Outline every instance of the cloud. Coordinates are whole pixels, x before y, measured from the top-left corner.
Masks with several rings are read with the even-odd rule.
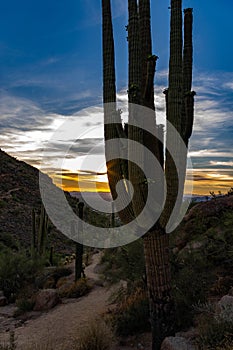
[[[233,167],[233,161],[210,161],[210,165],[216,166],[220,166]]]
[[[228,82],[223,85],[226,89],[230,89],[233,90],[233,82]]]
[[[202,156],[225,157],[223,156],[233,157],[233,137],[232,139],[233,131],[232,104],[233,91],[229,88],[228,83],[232,81],[233,73],[218,73],[210,76],[206,74],[202,73],[194,81],[195,90],[197,91],[197,95],[195,99],[195,115],[193,136],[191,140],[191,154],[198,157]]]
[[[233,169],[195,169],[193,175],[193,193],[197,194],[208,195],[209,195],[210,191],[214,191],[216,192],[220,191],[223,193],[227,193],[233,185]]]
[[[70,105],[71,114],[67,115],[49,111],[41,105],[32,100],[16,96],[5,92],[0,96],[0,144],[3,149],[35,166],[40,167],[50,174],[58,174],[58,168],[65,156],[63,167],[70,171],[70,176],[76,174],[77,170],[90,171],[85,175],[93,180],[95,176],[91,171],[98,172],[105,171],[103,121],[102,107],[97,104],[89,106],[89,98],[93,98],[91,90],[84,90],[80,92],[70,94],[65,104]],[[195,169],[208,169],[219,175],[219,182],[207,175],[206,171],[195,177],[195,184],[202,184],[200,191],[206,191],[208,184],[223,187],[223,183],[227,184],[232,180],[222,176],[223,170],[228,171],[233,166],[233,143],[232,88],[233,74],[229,73],[211,75],[201,73],[194,81],[194,86],[197,93],[195,100],[195,118],[193,134],[190,145],[190,154]],[[166,86],[167,72],[163,71],[156,76],[155,96],[156,114],[158,123],[163,121],[165,114],[165,100],[163,91]],[[127,87],[117,94],[118,100],[125,110],[127,106]],[[124,114],[123,118],[125,122],[128,117]],[[87,108],[79,107],[86,104]],[[74,179],[69,180],[70,185]],[[76,110],[72,112],[72,106]],[[57,103],[59,110],[59,99]],[[100,101],[98,96],[96,100]]]
[[[91,170],[96,169],[104,162],[103,126],[103,114],[98,106],[85,109],[70,116],[66,116],[55,113],[48,113],[30,100],[7,95],[1,97],[0,112],[0,147],[11,154],[45,171],[50,174],[54,174],[61,164],[69,167],[70,171],[74,170],[77,171],[82,165]],[[86,159],[88,154],[89,164]]]

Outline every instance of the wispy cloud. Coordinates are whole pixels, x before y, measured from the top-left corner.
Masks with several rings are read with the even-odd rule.
[[[233,167],[233,161],[210,161],[210,165],[216,166]]]
[[[0,144],[3,149],[34,165],[43,169],[49,173],[58,176],[58,165],[66,169],[73,175],[80,169],[97,172],[105,172],[103,133],[103,116],[102,109],[99,105],[81,109],[79,105],[88,104],[89,98],[93,98],[91,89],[79,92],[70,94],[69,99],[77,104],[76,112],[68,115],[48,111],[38,104],[29,99],[21,98],[5,92],[0,96]],[[232,74],[216,75],[210,77],[206,74],[202,73],[195,79],[194,84],[197,95],[195,99],[195,119],[193,135],[191,141],[189,153],[192,159],[194,168],[199,171],[199,175],[195,177],[195,186],[203,181],[200,191],[206,191],[208,182],[222,188],[230,185],[233,177],[222,176],[223,170],[228,171],[233,167],[233,138],[232,91],[231,87],[232,79]],[[155,91],[156,114],[158,122],[163,121],[165,114],[165,103],[163,90],[166,86],[166,72],[164,71],[157,80]],[[117,93],[118,101],[127,108],[127,88]],[[218,182],[209,175],[208,170],[219,175]],[[85,175],[90,177],[92,182],[95,175],[90,173]],[[69,180],[70,185],[74,179]],[[206,172],[200,169],[207,169]]]

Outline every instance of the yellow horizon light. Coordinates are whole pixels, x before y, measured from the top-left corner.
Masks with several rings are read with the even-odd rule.
[[[65,191],[73,192],[110,192],[110,190],[106,175],[97,176],[93,174],[77,174],[71,173],[71,176],[68,172],[59,176],[54,174],[52,177],[55,184],[59,187]],[[194,174],[194,179],[192,180],[188,178],[186,181],[187,188],[189,188],[192,181],[193,189],[192,193],[196,195],[209,195],[210,191],[226,193],[233,185],[233,177],[224,174],[214,173],[207,172],[206,168],[203,172],[203,169],[195,169]],[[191,193],[185,193],[186,195]]]

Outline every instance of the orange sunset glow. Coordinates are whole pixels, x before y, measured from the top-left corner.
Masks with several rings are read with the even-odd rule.
[[[233,185],[233,179],[232,172],[229,170],[216,169],[212,170],[208,169],[193,169],[193,178],[192,182],[193,190],[193,194],[200,195],[209,195],[211,190],[217,193],[226,193]],[[55,175],[51,176],[55,184],[63,189],[63,190],[71,192],[71,191],[92,192],[110,192],[107,177],[107,175],[101,175],[101,176],[90,174],[83,174],[67,173],[59,175]],[[187,179],[186,183],[190,185],[191,180]]]
[[[225,193],[232,187],[233,187],[233,178],[232,171],[229,169],[216,169],[212,170],[208,169],[196,169],[193,173],[193,193],[203,195],[207,195],[211,192],[209,191],[213,191],[216,193],[220,192],[224,194]]]
[[[56,175],[52,176],[53,180],[54,183],[65,191],[74,192],[72,191],[83,192],[110,192],[107,177],[107,175],[102,175],[100,176],[92,174],[82,174],[68,173],[68,172],[64,174]]]

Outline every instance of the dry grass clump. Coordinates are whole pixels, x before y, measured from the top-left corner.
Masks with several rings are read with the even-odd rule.
[[[84,329],[81,335],[77,340],[76,344],[75,342],[74,350],[108,350],[112,349],[113,339],[113,334],[111,330],[103,320],[98,319],[96,320],[91,320],[87,327]]]
[[[128,284],[127,288],[122,287],[117,290],[112,297],[112,302],[116,305],[110,318],[116,334],[118,336],[125,336],[137,334],[141,332],[146,331],[150,329],[149,318],[149,308],[148,299],[146,291],[144,287],[141,283],[133,283],[132,285]]]
[[[92,288],[92,287],[86,278],[82,278],[76,282],[72,284],[70,284],[64,285],[64,287],[59,289],[61,290],[59,292],[60,297],[74,298],[78,298],[83,296],[89,293]]]

